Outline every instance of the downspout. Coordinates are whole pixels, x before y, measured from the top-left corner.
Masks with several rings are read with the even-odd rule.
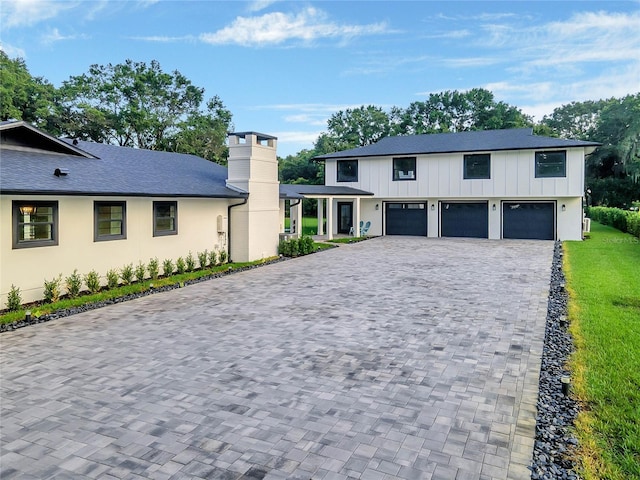
[[[231,209],[238,206],[245,205],[248,201],[248,197],[241,202],[234,204],[228,205],[228,213],[227,217],[228,221],[227,235],[228,249],[227,247],[228,255],[228,262],[232,264],[231,257],[231,230],[232,232],[231,225]]]

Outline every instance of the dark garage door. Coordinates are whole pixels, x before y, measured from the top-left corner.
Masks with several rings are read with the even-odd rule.
[[[471,202],[467,203],[451,202],[441,202],[440,216],[440,235],[443,237],[463,237],[488,238],[488,206],[487,202]]]
[[[386,235],[402,235],[427,236],[427,209],[425,203],[385,203],[385,215]]]
[[[555,202],[503,202],[503,238],[512,239],[530,239],[555,240]]]

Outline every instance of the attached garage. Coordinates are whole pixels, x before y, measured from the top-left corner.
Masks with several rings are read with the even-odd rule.
[[[502,214],[503,238],[510,239],[530,239],[555,240],[556,236],[556,221],[555,216],[556,206],[556,202],[502,202]]]
[[[385,235],[392,235],[427,236],[427,210],[426,203],[422,202],[394,202],[385,204]]]
[[[459,237],[488,238],[489,219],[488,206],[488,202],[440,202],[440,236],[445,237]]]

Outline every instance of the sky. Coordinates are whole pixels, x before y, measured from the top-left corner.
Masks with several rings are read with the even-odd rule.
[[[156,59],[165,72],[179,71],[197,86],[205,89],[205,99],[217,95],[232,113],[235,131],[254,131],[278,137],[278,155],[283,157],[312,147],[332,113],[365,105],[407,108],[412,102],[428,100],[429,94],[450,90],[464,91],[478,87],[492,91],[496,101],[507,102],[539,121],[557,107],[572,102],[624,96],[640,91],[640,0],[624,1],[271,1],[65,0],[0,0],[0,48],[12,58],[23,57],[32,76],[42,77],[57,86],[70,77],[87,73],[91,65],[122,64],[126,59],[148,63]]]

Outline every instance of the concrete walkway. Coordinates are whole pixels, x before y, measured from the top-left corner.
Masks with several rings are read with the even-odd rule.
[[[2,478],[301,479],[528,479],[533,444],[538,377],[544,330],[553,242],[388,237],[374,239],[0,335]]]

